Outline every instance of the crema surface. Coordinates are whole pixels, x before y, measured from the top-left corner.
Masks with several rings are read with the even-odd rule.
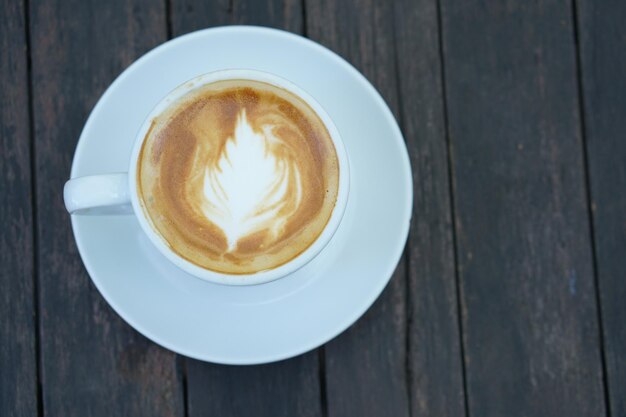
[[[174,252],[193,263],[209,270],[232,274],[248,274],[274,268],[288,262],[308,248],[318,237],[326,226],[336,202],[340,174],[337,156],[332,140],[323,122],[304,100],[281,88],[258,81],[242,80],[228,80],[205,85],[189,93],[156,118],[144,140],[138,161],[137,182],[141,204],[153,227]]]

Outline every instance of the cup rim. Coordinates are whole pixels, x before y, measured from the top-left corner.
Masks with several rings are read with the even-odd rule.
[[[273,281],[287,276],[301,268],[315,258],[328,244],[337,230],[345,212],[348,200],[350,181],[350,168],[347,152],[339,131],[331,118],[319,102],[304,90],[287,79],[268,72],[251,69],[236,68],[238,69],[224,69],[201,74],[182,83],[167,94],[156,104],[144,120],[136,135],[131,155],[128,176],[131,204],[142,229],[149,239],[166,258],[184,271],[196,277],[212,283],[235,286],[257,285]],[[317,239],[301,253],[287,262],[274,268],[253,273],[243,274],[228,274],[207,269],[195,264],[179,255],[170,248],[164,237],[155,230],[138,195],[136,176],[138,159],[145,137],[153,122],[171,103],[196,89],[214,82],[238,79],[264,82],[289,91],[301,98],[311,107],[322,121],[329,133],[337,155],[339,166],[339,177],[338,190],[335,206],[327,223]]]

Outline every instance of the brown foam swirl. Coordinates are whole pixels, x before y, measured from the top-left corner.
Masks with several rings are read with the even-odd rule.
[[[246,80],[230,80],[209,84],[189,93],[158,117],[146,137],[138,160],[137,181],[141,204],[154,228],[171,248],[182,257],[204,268],[224,273],[239,274],[251,273],[274,268],[289,261],[309,247],[321,233],[330,218],[337,197],[339,174],[338,160],[331,138],[319,116],[301,99],[288,91],[262,82]]]

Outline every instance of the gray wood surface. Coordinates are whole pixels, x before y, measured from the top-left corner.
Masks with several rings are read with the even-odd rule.
[[[461,339],[458,317],[451,207],[450,185],[443,90],[438,4],[432,0],[403,0],[395,2],[394,28],[401,125],[406,139],[413,170],[414,203],[412,223],[407,248],[408,256],[408,338],[407,367],[410,403],[413,416],[465,416]]]
[[[598,326],[579,111],[573,20],[570,5],[563,2],[523,2],[485,3],[478,1],[442,0],[442,14],[446,96],[453,173],[457,262],[462,298],[462,322],[469,414],[476,416],[601,416],[605,414]]]
[[[596,261],[596,270],[599,287],[605,360],[606,391],[611,416],[626,416],[626,208],[626,97],[623,93],[626,89],[626,31],[623,26],[626,19],[626,1],[596,2],[578,0],[578,31],[582,93],[586,144]]]
[[[0,7],[0,89],[0,293],[0,416],[18,415],[23,416],[36,416],[38,411],[36,347],[37,337],[34,273],[35,250],[32,200],[31,195],[31,162],[29,112],[26,24],[23,1],[14,1]]]

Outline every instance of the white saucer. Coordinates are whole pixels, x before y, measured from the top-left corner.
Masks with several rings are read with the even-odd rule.
[[[320,45],[293,34],[267,28],[233,26],[200,31],[172,40],[147,53],[118,77],[101,98],[92,112],[80,137],[72,167],[72,177],[94,174],[126,171],[134,137],[143,120],[155,104],[172,89],[199,74],[227,68],[251,68],[273,73],[292,81],[317,99],[333,119],[343,138],[350,158],[352,179],[348,205],[344,219],[332,241],[316,259],[292,275],[271,283],[247,287],[230,287],[207,283],[186,274],[162,257],[143,234],[134,216],[72,216],[72,224],[79,251],[90,276],[101,293],[118,314],[142,334],[164,347],[192,358],[226,364],[257,364],[285,359],[311,350],[333,338],[357,320],[380,294],[398,263],[407,237],[412,205],[411,171],[407,151],[395,119],[381,97],[363,76],[344,60]]]

